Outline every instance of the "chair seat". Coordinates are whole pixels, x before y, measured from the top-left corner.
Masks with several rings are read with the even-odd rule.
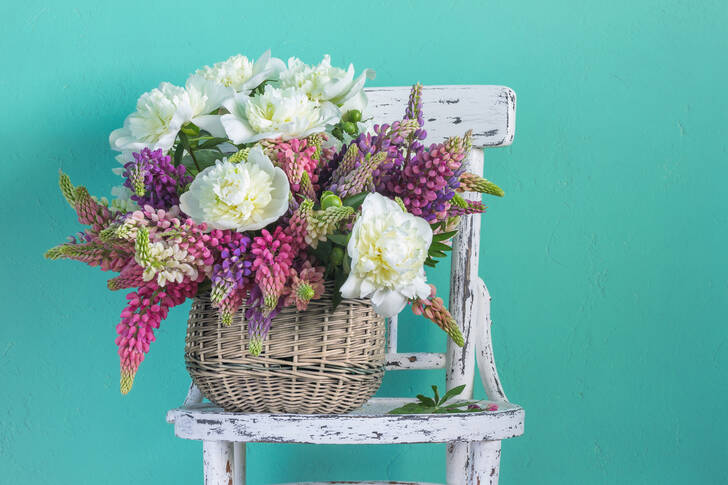
[[[167,422],[174,423],[176,436],[186,439],[212,441],[326,444],[386,444],[409,443],[437,443],[459,441],[503,440],[523,434],[525,412],[520,406],[510,403],[498,403],[497,411],[484,411],[471,413],[391,415],[386,413],[413,401],[413,399],[383,398],[373,398],[362,407],[347,414],[298,414],[242,413],[227,412],[210,403],[194,404],[171,410],[167,413]],[[480,401],[483,408],[492,402]]]
[[[438,485],[436,484],[421,482],[404,482],[396,481],[398,482],[388,481],[384,482],[380,481],[366,481],[362,482],[344,481],[336,481],[332,482],[300,482],[281,484],[277,485],[336,485],[340,484],[353,485]]]

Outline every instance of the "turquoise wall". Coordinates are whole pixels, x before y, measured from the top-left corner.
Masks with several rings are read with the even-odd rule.
[[[163,326],[129,396],[119,396],[114,327],[125,299],[104,289],[107,275],[74,262],[46,262],[41,253],[79,228],[55,186],[59,167],[101,196],[116,182],[107,136],[133,108],[137,96],[164,80],[181,83],[194,68],[240,52],[255,56],[270,46],[278,57],[297,55],[312,63],[328,51],[336,62],[377,69],[376,85],[493,83],[510,85],[518,94],[518,127],[514,146],[486,153],[486,174],[506,189],[506,199],[488,201],[481,271],[493,295],[495,350],[509,397],[527,408],[526,436],[503,444],[503,484],[728,483],[727,390],[728,236],[727,154],[728,7],[724,1],[630,0],[439,2],[291,2],[118,2],[25,0],[6,4],[0,40],[2,115],[0,119],[1,219],[6,230],[1,242],[3,321],[0,337],[0,484],[112,484],[201,483],[201,444],[176,439],[164,413],[181,402],[188,382],[182,361],[186,307],[175,310]],[[445,481],[443,445],[358,447],[251,445],[248,477],[251,484],[310,479],[398,479]],[[432,324],[412,318],[403,322],[403,349],[442,350],[445,339]],[[435,371],[388,375],[379,395],[412,395],[445,378]],[[447,284],[445,268],[430,275],[443,290]]]

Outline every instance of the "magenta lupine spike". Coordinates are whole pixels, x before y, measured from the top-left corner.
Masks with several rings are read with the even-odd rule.
[[[155,340],[154,331],[166,317],[170,308],[178,305],[197,293],[197,282],[187,282],[170,284],[162,289],[152,281],[139,288],[136,292],[132,292],[127,295],[128,304],[121,314],[121,322],[116,326],[117,334],[116,343],[119,348],[121,371],[120,389],[123,395],[128,393],[132,387],[135,375],[140,364],[149,350],[150,343]]]
[[[291,283],[289,287],[283,306],[290,306],[295,304],[298,310],[302,311],[306,309],[310,300],[320,298],[324,292],[324,278],[325,268],[320,266],[314,267],[307,259],[298,270],[291,268],[290,273]]]
[[[141,206],[148,205],[161,209],[168,209],[179,204],[179,193],[183,191],[186,186],[192,182],[193,178],[186,173],[185,165],[174,166],[170,156],[164,154],[161,148],[153,151],[145,148],[138,152],[133,153],[134,161],[125,164],[124,178],[126,178],[124,185],[133,191],[131,198]]]
[[[113,291],[123,289],[140,287],[144,285],[145,283],[143,279],[143,268],[136,263],[132,258],[127,263],[121,270],[119,275],[107,281],[107,287]]]
[[[253,259],[252,271],[255,272],[255,281],[261,290],[264,307],[264,312],[270,312],[278,305],[278,301],[287,280],[290,267],[296,254],[292,249],[293,237],[285,231],[281,226],[277,226],[272,234],[264,228],[259,236],[254,238],[251,248]]]
[[[112,222],[112,217],[111,213],[107,207],[99,203],[92,198],[85,187],[81,186],[76,187],[74,197],[75,207],[78,217],[80,223],[91,226],[93,232],[98,233],[106,227]]]
[[[220,321],[223,326],[227,326],[231,325],[234,314],[240,309],[245,298],[245,289],[235,289],[229,293],[221,300],[217,304],[217,309],[218,307]]]
[[[292,140],[274,142],[268,146],[268,153],[272,155],[277,162],[278,166],[282,168],[288,177],[290,185],[292,191],[296,193],[300,192],[301,181],[303,174],[307,173],[311,183],[315,184],[318,179],[316,172],[318,161],[315,157],[317,151],[317,147],[309,143],[307,139],[290,139]]]
[[[306,243],[308,221],[311,215],[313,207],[313,201],[308,199],[304,199],[294,213],[290,219],[286,231],[291,237],[292,252],[296,254],[305,249]]]

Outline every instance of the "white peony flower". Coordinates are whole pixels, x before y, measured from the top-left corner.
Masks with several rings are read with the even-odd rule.
[[[424,219],[405,212],[396,202],[377,193],[372,193],[367,196],[362,205],[362,212],[355,222],[347,249],[352,262],[349,277],[341,288],[341,295],[346,298],[363,298],[370,297],[375,311],[385,317],[391,317],[400,312],[411,298],[427,298],[430,294],[431,289],[426,283],[424,264],[432,239],[432,231],[430,226]]]
[[[291,57],[288,61],[288,68],[280,74],[280,79],[279,83],[282,88],[294,87],[303,90],[312,100],[321,101],[328,101],[341,108],[343,113],[356,108],[362,112],[368,103],[363,88],[367,78],[374,79],[375,73],[370,69],[365,69],[358,78],[354,79],[355,70],[351,63],[346,71],[336,67],[331,66],[330,55],[325,55],[321,63],[316,66],[308,66],[299,59]]]
[[[214,81],[220,85],[231,88],[236,92],[248,93],[266,80],[277,80],[279,72],[285,68],[285,64],[279,59],[270,57],[270,51],[267,51],[254,63],[244,56],[240,55],[233,56],[226,60],[215,64],[211,67],[206,66],[196,71],[195,75]]]
[[[123,127],[113,131],[110,136],[110,142],[112,149],[119,151],[138,151],[146,147],[153,149],[161,148],[166,151],[173,145],[177,134],[183,124],[192,118],[192,110],[186,89],[164,82],[154,89],[142,95],[137,102],[137,109],[125,119]]]
[[[180,209],[198,223],[207,223],[209,229],[233,229],[240,232],[260,229],[280,218],[287,210],[290,189],[288,179],[282,169],[275,167],[259,146],[255,146],[250,152],[246,162],[232,163],[224,159],[205,169],[196,176],[188,191],[180,195]]]
[[[225,132],[220,120],[220,115],[210,113],[219,109],[225,101],[234,95],[233,89],[222,85],[216,82],[197,75],[191,75],[184,86],[188,97],[191,109],[191,117],[190,121],[202,129],[208,131],[212,136],[219,137],[225,137]]]
[[[264,139],[274,139],[279,138],[288,139],[305,137],[314,133],[325,131],[326,126],[337,122],[340,115],[338,108],[330,103],[310,100],[304,92],[295,88],[280,89],[267,85],[264,92],[251,97],[242,93],[236,94],[234,98],[228,100],[224,105],[231,113],[222,116],[221,121],[229,138],[236,144],[249,143]]]

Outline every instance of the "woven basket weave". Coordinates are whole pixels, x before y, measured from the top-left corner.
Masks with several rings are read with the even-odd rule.
[[[270,332],[258,357],[248,353],[248,327],[243,315],[245,308],[236,314],[231,325],[226,327],[219,324],[217,310],[210,305],[209,295],[194,299],[190,313],[187,331],[185,353],[186,366],[195,384],[210,401],[229,411],[249,412],[304,413],[344,413],[362,406],[379,389],[384,371],[385,321],[373,311],[368,300],[344,299],[333,312],[331,286],[327,285],[322,299],[310,301],[307,311],[300,312],[294,307],[286,307],[273,319]]]

